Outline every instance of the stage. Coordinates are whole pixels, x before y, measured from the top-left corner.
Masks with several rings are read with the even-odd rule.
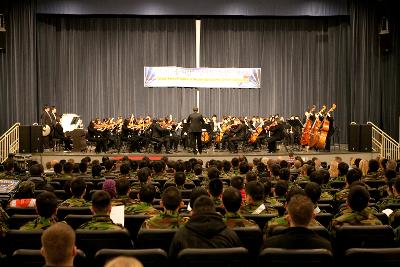
[[[230,153],[229,151],[208,150],[200,154],[195,155],[186,151],[182,151],[170,154],[166,154],[162,153],[158,154],[154,153],[113,153],[75,152],[48,152],[31,154],[31,159],[37,161],[43,165],[47,162],[53,160],[64,160],[74,159],[75,162],[79,162],[84,157],[88,156],[93,160],[97,159],[101,161],[103,156],[118,160],[127,155],[131,160],[140,160],[144,156],[146,156],[153,160],[158,160],[165,156],[172,160],[187,160],[191,158],[201,158],[204,163],[212,159],[223,160],[231,160],[233,157],[246,156],[249,161],[251,161],[255,158],[288,159],[288,152],[282,147],[277,153],[267,153],[266,151],[256,152],[251,151],[247,152]],[[322,161],[330,162],[334,157],[338,156],[342,158],[345,162],[349,162],[351,158],[360,158],[368,160],[377,157],[379,153],[371,152],[353,152],[347,150],[347,145],[341,143],[341,145],[332,146],[331,152],[319,152],[311,150],[307,151],[293,151],[295,156],[301,156],[306,161],[314,157],[318,157]]]

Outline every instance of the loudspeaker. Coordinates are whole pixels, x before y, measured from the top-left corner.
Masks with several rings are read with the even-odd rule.
[[[356,124],[351,124],[349,125],[348,136],[348,151],[359,151],[359,141],[360,129],[360,125]]]
[[[31,136],[30,140],[31,144],[30,149],[31,147],[31,153],[43,153],[44,150],[43,145],[42,126],[31,126]]]
[[[19,153],[29,153],[31,152],[30,145],[31,147],[30,140],[30,126],[20,126],[19,129]]]
[[[365,152],[371,152],[372,150],[372,127],[371,125],[363,124],[361,125],[360,126],[360,135],[359,140],[360,150],[358,151]]]

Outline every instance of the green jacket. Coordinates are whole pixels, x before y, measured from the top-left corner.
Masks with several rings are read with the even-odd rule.
[[[249,214],[253,214],[260,205],[264,204],[263,201],[263,200],[252,203],[246,203],[240,208],[239,213],[243,215]],[[278,210],[269,206],[265,205],[265,209],[258,214],[274,214],[278,215]]]
[[[95,230],[117,230],[124,229],[124,227],[123,226],[119,224],[115,224],[111,219],[109,215],[94,215],[91,221],[85,223],[81,225],[78,229]]]
[[[129,205],[125,206],[125,214],[130,215],[156,215],[160,214],[160,211],[156,209],[152,206],[152,204],[144,202],[140,202],[138,203],[133,205]]]
[[[40,217],[39,215],[39,217],[32,221],[28,222],[22,226],[21,226],[19,230],[44,230],[48,228],[52,225],[58,222],[56,220],[55,218],[50,218]]]
[[[238,213],[230,212],[226,212],[223,219],[224,223],[230,228],[243,227],[248,227],[246,228],[253,227],[258,227],[258,225],[253,221],[247,219],[242,216]]]
[[[64,207],[89,207],[91,206],[91,202],[86,201],[85,199],[72,197],[71,198],[66,200],[59,205],[59,206]]]
[[[184,217],[180,216],[178,212],[167,210],[163,212],[148,219],[142,224],[141,228],[144,229],[169,229],[178,228],[184,225],[189,219],[188,217]]]

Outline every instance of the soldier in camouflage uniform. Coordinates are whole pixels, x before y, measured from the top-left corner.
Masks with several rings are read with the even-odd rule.
[[[347,201],[349,208],[342,211],[341,215],[333,219],[331,223],[331,230],[333,234],[337,228],[344,225],[381,225],[382,223],[371,211],[368,207],[369,195],[368,190],[364,186],[360,185],[353,185],[350,189]]]
[[[95,165],[93,165],[92,168],[91,173],[92,171],[92,179],[104,179],[104,176],[100,173],[102,172],[102,168],[101,165],[97,164]]]
[[[154,161],[152,164],[153,169],[154,173],[152,175],[152,180],[156,181],[159,180],[166,180],[169,178],[166,172],[165,171],[165,163],[161,161]]]
[[[248,220],[238,213],[242,202],[242,197],[240,191],[233,187],[229,187],[224,191],[222,199],[223,199],[223,204],[226,210],[223,220],[226,225],[230,228],[243,227],[259,227],[256,223],[250,220]]]
[[[387,205],[394,204],[400,204],[400,178],[395,178],[392,186],[393,196],[383,199],[378,203],[379,210],[382,211]]]
[[[116,181],[116,190],[117,194],[116,197],[111,200],[111,205],[114,206],[118,206],[123,205],[126,207],[134,205],[136,205],[138,202],[134,200],[129,197],[130,189],[130,181],[126,178],[118,178]]]
[[[46,191],[39,194],[36,198],[36,207],[39,217],[34,220],[27,223],[20,227],[20,230],[38,230],[42,229],[42,230],[46,229],[57,222],[55,218],[56,218],[57,206],[57,197],[51,192]]]
[[[140,190],[141,185],[146,183],[150,183],[152,179],[151,178],[151,170],[147,167],[143,167],[145,168],[141,168],[137,173],[137,174],[140,184],[138,185],[131,186],[131,190]]]
[[[92,212],[94,213],[91,221],[88,222],[81,225],[78,229],[95,230],[117,230],[124,229],[123,225],[116,224],[112,221],[110,217],[111,207],[111,199],[109,194],[106,191],[100,190],[94,193],[92,197]]]
[[[178,189],[174,187],[169,187],[162,193],[162,204],[164,208],[164,212],[163,212],[148,219],[142,224],[141,229],[169,229],[178,228],[184,225],[188,220],[188,218],[180,216],[178,211],[183,205],[182,198],[180,193]]]
[[[223,187],[223,182],[219,179],[213,179],[209,182],[208,187],[208,189],[210,197],[213,200],[215,207],[223,207],[222,199]]]
[[[275,209],[271,207],[264,205],[264,187],[262,183],[257,181],[252,181],[247,184],[246,189],[246,201],[239,211],[239,213],[243,215],[248,214],[274,214],[278,215],[278,211]]]
[[[350,170],[349,170],[346,176],[346,184],[345,188],[335,194],[335,201],[339,203],[345,202],[347,198],[350,188],[350,187],[353,183],[361,180],[362,174],[361,170],[357,169],[358,168],[354,168]]]
[[[151,184],[146,184],[141,187],[141,188],[139,192],[139,199],[140,201],[134,204],[125,206],[125,214],[134,215],[156,215],[160,213],[160,211],[156,209],[152,206],[152,203],[154,199],[156,191],[154,186]]]
[[[66,200],[60,204],[60,206],[65,207],[90,207],[91,203],[87,201],[83,198],[86,192],[86,184],[83,178],[79,177],[75,177],[71,182],[70,186],[71,192],[73,196],[69,199]]]
[[[272,191],[273,195],[272,197],[268,196],[264,199],[264,203],[267,205],[272,206],[284,205],[285,201],[286,201],[285,196],[288,190],[288,185],[287,181],[278,181],[275,185]],[[272,186],[271,182],[267,181],[264,185],[265,188],[270,187]],[[268,195],[270,194],[265,194]]]
[[[383,174],[379,173],[379,168],[380,166],[378,161],[374,159],[371,159],[368,163],[368,174],[364,177],[363,181],[377,181],[384,180]]]
[[[180,190],[184,190],[185,188],[184,186],[186,182],[188,184],[190,183],[193,184],[193,182],[191,181],[188,183],[186,180],[186,176],[185,173],[181,172],[176,172],[174,178],[172,178],[166,181],[165,185],[164,183],[164,188],[165,188],[172,185],[176,187]]]

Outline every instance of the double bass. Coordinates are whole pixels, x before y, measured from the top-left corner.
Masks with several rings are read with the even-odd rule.
[[[307,118],[303,131],[301,139],[300,144],[306,146],[304,145],[309,145],[311,128],[312,128],[313,122],[311,118],[312,114],[316,107],[314,104],[308,111],[307,113],[306,111]]]
[[[326,110],[327,106],[325,105],[323,105],[323,107],[318,113],[316,116],[316,118],[313,125],[311,129],[310,135],[310,139],[308,144],[310,148],[314,147],[318,141],[319,138],[318,133],[319,130],[321,126],[322,122],[318,117]]]
[[[315,144],[315,148],[321,149],[325,148],[326,142],[327,137],[330,125],[330,121],[328,119],[328,115],[333,111],[336,109],[336,104],[333,104],[332,106],[325,115],[323,120],[322,125],[318,132],[318,138],[319,136],[317,143]]]

